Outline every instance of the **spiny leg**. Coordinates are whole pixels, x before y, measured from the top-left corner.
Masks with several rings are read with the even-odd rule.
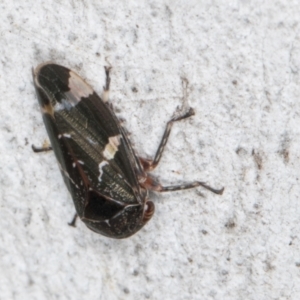
[[[148,174],[146,179],[142,184],[145,188],[151,190],[159,192],[164,192],[181,190],[194,188],[200,186],[201,186],[210,191],[216,194],[223,195],[224,187],[220,189],[216,189],[211,187],[203,182],[197,181],[190,183],[184,183],[172,186],[162,186],[155,178]],[[149,160],[140,158],[141,164],[143,165],[145,172],[153,170],[158,164],[161,158],[164,149],[167,142],[174,122],[182,120],[194,115],[195,113],[191,107],[187,112],[178,116],[174,116],[167,124],[162,138],[157,151],[153,160]],[[182,82],[184,93],[185,91],[184,98],[188,97],[187,96],[186,91],[187,85],[187,80],[183,80]]]
[[[192,182],[188,183],[183,183],[171,186],[162,186],[158,180],[150,174],[147,174],[147,176],[145,180],[141,184],[145,189],[150,190],[157,192],[165,192],[176,191],[194,188],[201,186],[210,191],[216,194],[221,195],[222,195],[223,191],[224,191],[224,187],[220,189],[213,188],[206,184],[206,183],[199,181]]]
[[[200,186],[201,186],[210,191],[216,194],[221,195],[223,194],[224,188],[224,187],[220,189],[216,189],[209,186],[205,183],[204,182],[194,181],[196,182],[188,183],[184,183],[180,185],[168,186],[160,186],[160,190],[158,191],[162,192],[175,191],[181,190],[194,188]]]
[[[195,113],[193,109],[194,108],[189,108],[189,110],[183,114],[182,114],[178,116],[174,116],[167,124],[162,138],[157,151],[153,160],[149,160],[141,158],[140,159],[141,162],[146,172],[152,170],[158,165],[165,147],[167,143],[172,127],[175,121],[176,122],[182,120],[194,115]]]

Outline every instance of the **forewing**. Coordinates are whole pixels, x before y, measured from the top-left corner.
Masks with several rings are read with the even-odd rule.
[[[50,137],[52,146],[61,149],[55,152],[60,165],[64,178],[72,196],[80,197],[82,202],[88,189],[97,191],[102,195],[119,203],[130,204],[137,204],[143,201],[140,197],[137,175],[137,168],[139,168],[139,162],[127,140],[114,114],[86,82],[82,80],[77,74],[64,67],[53,64],[46,64],[37,68],[34,75],[36,88],[44,115],[44,120]]]

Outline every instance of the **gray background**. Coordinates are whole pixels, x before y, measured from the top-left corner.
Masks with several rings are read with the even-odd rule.
[[[300,48],[300,1],[271,0],[261,1],[117,1],[113,0],[57,1],[40,1],[2,0],[0,4],[0,41],[1,45],[0,96],[0,294],[0,299],[300,299],[300,208],[299,201],[300,143],[299,88]],[[111,100],[119,117],[123,118],[137,153],[150,157],[155,153],[166,123],[177,108],[184,105],[193,107],[197,113],[194,117],[175,125],[164,156],[155,173],[166,184],[192,180],[203,180],[215,187],[227,187],[221,197],[200,188],[187,191],[151,195],[157,207],[154,217],[145,228],[127,240],[113,240],[95,234],[79,221],[76,230],[67,225],[74,213],[74,206],[61,177],[53,153],[34,155],[30,144],[41,145],[47,138],[31,78],[31,68],[44,61],[53,61],[75,70],[101,94],[104,83],[104,65],[112,65]],[[187,97],[183,98],[182,77],[189,81]]]

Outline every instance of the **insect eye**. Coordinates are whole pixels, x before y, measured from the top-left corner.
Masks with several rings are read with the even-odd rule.
[[[149,221],[153,215],[155,210],[155,206],[153,202],[151,201],[147,201],[145,204],[144,208],[144,212],[143,221],[145,223]]]

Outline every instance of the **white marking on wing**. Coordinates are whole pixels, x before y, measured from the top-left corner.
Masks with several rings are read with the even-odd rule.
[[[118,150],[119,144],[120,146],[120,141],[121,135],[115,135],[117,136],[109,137],[109,141],[106,145],[103,152],[103,156],[107,159],[109,160],[113,159],[115,155]]]
[[[65,92],[66,99],[62,99],[61,102],[57,102],[55,106],[55,111],[66,109],[64,110],[69,110],[80,102],[82,98],[87,98],[94,93],[93,89],[79,76],[74,72],[70,70],[70,77],[68,83],[69,91]]]
[[[80,101],[82,97],[86,98],[90,96],[94,92],[92,88],[79,76],[74,72],[70,71],[70,76],[68,84],[70,89],[71,90],[65,94],[68,95],[72,94],[72,100],[74,100],[74,105],[75,105]]]
[[[99,174],[100,172],[98,179],[100,183],[102,181],[103,169],[105,165],[109,165],[109,164],[108,162],[104,160],[105,161],[102,161],[99,165]]]

